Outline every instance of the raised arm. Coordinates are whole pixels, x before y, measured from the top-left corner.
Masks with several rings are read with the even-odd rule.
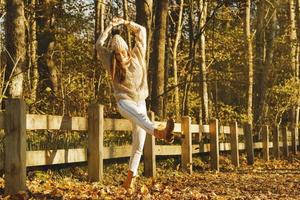
[[[142,26],[132,21],[125,21],[125,23],[124,23],[129,29],[130,30],[134,33],[135,37],[135,47],[133,48],[133,52],[138,53],[143,57],[141,58],[145,58],[147,45],[147,35],[145,27]]]
[[[104,44],[108,36],[108,34],[111,30],[113,26],[111,24],[101,33],[96,42],[95,47],[97,51],[98,57],[99,55],[100,60],[102,63],[103,68],[107,69],[108,70],[110,69],[112,57],[112,51],[108,48],[104,47]]]
[[[111,63],[112,57],[111,59],[112,53],[112,51],[108,48],[104,47],[104,44],[110,32],[114,26],[117,26],[125,22],[121,20],[114,19],[112,21],[107,27],[100,35],[97,40],[95,46],[96,49],[100,59],[104,68],[108,70],[110,69]]]

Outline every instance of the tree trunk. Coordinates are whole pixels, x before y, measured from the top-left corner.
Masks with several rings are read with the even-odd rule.
[[[31,4],[33,8],[32,17],[31,21],[30,22],[30,29],[29,27],[30,33],[30,50],[31,58],[30,56],[31,64],[30,74],[31,80],[31,91],[30,98],[34,103],[36,100],[37,94],[37,90],[39,78],[38,70],[37,55],[37,40],[36,13],[36,0],[31,0]]]
[[[152,24],[152,17],[153,13],[152,9],[153,5],[153,0],[147,0],[139,1],[141,0],[137,0],[135,1],[136,5],[136,22],[146,27],[147,33],[147,42],[146,59],[146,63],[148,71],[148,81],[149,93],[152,94],[152,70],[149,66],[151,44],[152,32],[151,26]],[[147,104],[149,103],[147,100]]]
[[[205,35],[205,31],[202,31],[200,37],[200,44],[201,58],[200,62],[201,66],[201,72],[202,78],[201,76],[202,81],[202,85],[201,89],[202,89],[201,93],[202,93],[201,103],[201,107],[200,111],[202,111],[202,121],[204,124],[208,124],[209,122],[209,105],[208,92],[207,75],[206,56],[206,46]],[[205,26],[207,15],[207,1],[203,0],[200,0],[200,8],[201,12],[200,25],[200,30]]]
[[[289,35],[290,41],[290,47],[291,53],[290,51],[291,61],[291,66],[292,72],[294,77],[296,77],[297,69],[296,71],[297,65],[296,67],[296,62],[297,40],[296,26],[295,11],[295,0],[289,0],[289,5],[290,23],[290,37]]]
[[[293,77],[298,78],[297,75],[297,70],[298,68],[296,59],[297,57],[297,41],[296,22],[295,15],[296,15],[295,11],[296,7],[295,4],[295,0],[289,0],[289,5],[290,23],[290,51],[291,49],[290,56],[291,56],[290,58],[291,66]],[[297,116],[296,118],[298,106],[294,106],[291,111],[291,121],[293,125],[296,125],[297,123]]]
[[[128,2],[127,0],[123,0],[123,7],[124,19],[127,20],[128,20]],[[130,50],[131,48],[131,39],[130,30],[125,27],[127,30],[127,35],[126,33],[127,38],[127,42]]]
[[[146,63],[148,67],[149,65],[150,52],[150,48],[152,33],[151,29],[152,19],[152,12],[153,0],[147,0],[139,1],[141,0],[136,0],[136,21],[137,23],[143,25],[145,28],[146,26],[147,34],[147,46],[146,59]]]
[[[6,19],[5,23],[6,41],[6,48],[8,51],[7,60],[6,81],[10,81],[10,85],[8,94],[10,97],[14,97],[21,98],[23,94],[23,83],[24,77],[23,72],[24,64],[24,60],[26,52],[25,39],[24,4],[23,0],[6,0]]]
[[[177,52],[178,46],[181,36],[182,30],[183,6],[184,1],[182,0],[180,0],[178,17],[178,21],[176,29],[176,34],[173,47],[173,73],[175,89],[174,90],[174,97],[175,111],[174,111],[176,119],[179,120],[180,115],[179,104],[180,106],[179,97],[178,76],[177,56]]]
[[[295,15],[295,0],[289,0],[289,5],[290,23],[290,46],[291,54],[290,52],[291,58],[291,66],[293,77],[297,78],[297,71],[296,69],[298,68],[296,64],[297,64],[296,60],[297,56],[297,39]],[[296,119],[297,110],[297,106],[294,106],[291,111],[291,121],[293,125],[297,124]]]
[[[259,112],[260,108],[261,97],[260,92],[260,86],[262,85],[261,80],[262,82],[262,72],[264,67],[265,53],[265,6],[265,2],[263,1],[259,1],[257,7],[258,5],[258,10],[256,28],[256,77],[257,83],[255,86],[255,90],[256,96],[255,101],[254,122],[257,123],[259,119],[259,117],[261,113]]]
[[[57,1],[51,0],[43,2],[40,6],[42,8],[39,14],[37,24],[39,29],[38,40],[38,54],[39,58],[38,60],[40,80],[42,82],[41,89],[43,90],[47,87],[51,88],[53,95],[57,95],[58,87],[58,76],[56,67],[53,58],[53,54],[55,46],[55,41],[54,24],[55,20],[54,11],[56,8],[55,6]]]
[[[96,42],[100,34],[100,33],[104,31],[104,18],[105,4],[105,0],[94,0],[95,8],[95,25],[94,36],[95,42]]]
[[[94,42],[95,44],[97,40],[100,35],[104,30],[104,18],[105,6],[106,0],[94,0],[95,10],[95,21],[94,38]],[[93,76],[95,81],[94,83],[95,99],[98,99],[98,97],[103,100],[103,93],[101,93],[101,79],[106,75],[102,75],[108,72],[105,71],[101,72],[101,70],[102,68],[98,66],[102,63],[98,63],[97,52],[95,48],[94,53],[94,63],[95,65],[94,74]]]
[[[167,91],[168,89],[169,80],[168,82],[169,72],[169,60],[170,42],[170,38],[167,30],[166,32],[166,38],[165,55],[165,63],[164,80],[164,87],[163,104],[163,118],[165,119],[167,117],[168,107],[168,96],[169,96]],[[169,19],[168,17],[167,20],[167,26],[168,28]]]
[[[182,103],[182,113],[183,115],[188,116],[189,114],[189,96],[190,82],[192,78],[192,74],[194,65],[194,60],[196,52],[196,47],[194,37],[194,23],[193,25],[194,18],[194,9],[193,0],[190,1],[189,21],[189,64],[185,65],[187,66],[185,70],[186,74],[187,73],[185,77],[184,92]]]
[[[297,40],[298,52],[298,56],[296,68],[296,75],[298,83],[300,83],[300,49],[300,0],[296,0],[296,8],[295,12],[296,16],[296,26]],[[295,126],[299,126],[300,116],[300,88],[298,88],[298,106],[296,110]]]
[[[245,13],[245,22],[244,26],[245,36],[246,52],[245,54],[246,66],[248,66],[248,86],[247,105],[247,111],[248,123],[252,125],[253,121],[252,101],[253,97],[253,60],[252,45],[251,26],[251,20],[250,22],[251,16],[251,0],[247,0],[246,2]]]
[[[266,93],[268,86],[268,75],[273,63],[274,47],[274,42],[276,26],[277,14],[276,16],[277,6],[277,1],[275,0],[273,4],[274,6],[273,8],[271,5],[270,11],[271,19],[267,27],[266,34],[266,54],[265,65],[262,72],[262,79],[261,83],[262,83],[260,91],[261,91],[261,97],[259,105],[260,105],[259,113],[261,113],[261,117],[260,118],[259,123],[262,124],[266,122],[265,115],[266,117],[266,101],[265,103],[266,97]]]
[[[153,46],[153,51],[151,60],[153,69],[152,78],[152,86],[151,103],[151,107],[158,117],[162,117],[163,102],[163,98],[162,96],[164,92],[164,75],[165,57],[166,33],[166,29],[168,13],[168,0],[156,0],[157,7],[155,17],[155,30]]]

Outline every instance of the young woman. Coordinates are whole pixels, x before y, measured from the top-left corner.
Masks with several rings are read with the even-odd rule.
[[[129,119],[132,123],[133,128],[132,137],[132,153],[130,159],[127,177],[123,184],[126,189],[131,187],[133,182],[133,178],[137,175],[137,171],[141,156],[146,136],[146,133],[153,135],[157,138],[166,140],[169,144],[173,142],[174,119],[169,118],[164,129],[159,129],[148,119],[145,100],[148,96],[147,72],[145,59],[146,49],[146,29],[142,26],[130,21],[125,20],[121,18],[114,18],[110,24],[100,36],[96,43],[96,48],[103,67],[108,70],[112,78],[114,93],[119,111],[123,117]],[[134,33],[135,39],[135,46],[130,52],[127,44],[119,34],[115,34],[112,38],[109,48],[104,47],[104,43],[113,27],[124,24],[130,30]]]

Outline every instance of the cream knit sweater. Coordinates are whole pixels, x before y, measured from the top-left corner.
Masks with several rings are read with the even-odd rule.
[[[121,84],[116,81],[113,81],[114,95],[117,101],[121,99],[128,99],[137,102],[146,99],[149,95],[147,79],[147,72],[145,59],[146,49],[146,30],[144,27],[133,22],[126,25],[135,35],[135,45],[131,52],[131,58],[130,63],[128,69],[126,73],[125,81]],[[96,45],[96,50],[104,68],[111,74],[110,70],[112,63],[112,50],[103,46],[105,41],[108,37],[108,33],[104,31],[97,40]]]

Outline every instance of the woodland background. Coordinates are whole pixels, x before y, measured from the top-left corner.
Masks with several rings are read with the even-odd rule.
[[[5,110],[5,98],[25,98],[28,113],[75,116],[87,116],[87,108],[90,103],[99,103],[105,105],[105,117],[120,118],[115,105],[109,74],[101,68],[101,64],[95,53],[94,44],[99,35],[115,16],[133,20],[147,28],[148,37],[147,59],[150,95],[147,100],[148,108],[154,111],[157,120],[164,120],[169,113],[175,115],[178,123],[182,115],[190,115],[194,123],[205,124],[212,118],[218,118],[222,126],[234,121],[253,124],[255,136],[259,136],[261,124],[299,126],[300,98],[300,0],[127,0],[0,0],[0,103]],[[238,169],[232,165],[230,160],[222,151],[220,172],[209,171],[209,157],[204,154],[193,158],[193,168],[197,173],[190,175],[179,170],[181,160],[173,156],[158,160],[156,178],[139,177],[137,190],[134,194],[124,190],[120,186],[127,170],[127,159],[105,160],[105,176],[103,182],[92,183],[88,181],[87,169],[82,165],[65,169],[63,165],[53,166],[55,170],[41,171],[28,169],[27,174],[28,191],[19,193],[14,199],[116,199],[243,199],[299,199],[300,183],[299,171],[300,156],[290,154],[288,158],[267,161],[256,158],[254,165],[247,165],[245,154],[240,156],[241,165]],[[63,131],[27,131],[27,150],[64,149],[87,147],[87,134]],[[104,135],[104,146],[110,146],[131,142],[131,132],[112,132],[106,131]],[[125,28],[122,34],[132,48],[134,41],[133,37]],[[0,177],[0,197],[4,192],[4,179]],[[4,131],[0,135],[0,153],[3,149]],[[220,136],[220,143],[226,139]],[[140,173],[144,166],[141,162]]]
[[[209,0],[138,0],[134,1],[126,0],[118,1],[94,0],[1,0],[0,77],[1,103],[8,97],[21,97],[25,99],[29,113],[81,116],[85,116],[90,102],[97,102],[105,105],[105,116],[116,118],[120,117],[117,111],[108,73],[101,69],[101,64],[95,53],[94,44],[99,35],[115,16],[133,20],[147,28],[148,38],[147,61],[149,73],[149,83],[150,95],[147,101],[150,110],[154,111],[157,119],[164,120],[168,114],[174,114],[178,120],[185,115],[191,116],[194,123],[207,124],[210,118],[217,118],[224,125],[233,120],[250,123],[255,127],[264,124],[275,125],[279,124],[286,125],[299,126],[300,88],[299,74],[300,32],[300,0],[263,0],[259,1]],[[46,131],[41,134],[29,134],[28,140],[31,146],[38,142],[40,147],[53,141],[58,148],[66,143],[65,136],[70,139],[68,145],[75,145],[81,143],[83,135],[65,133],[56,137]],[[132,48],[134,44],[132,36],[125,28],[122,34]],[[107,140],[117,140],[131,136],[114,134]]]

